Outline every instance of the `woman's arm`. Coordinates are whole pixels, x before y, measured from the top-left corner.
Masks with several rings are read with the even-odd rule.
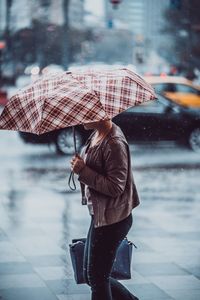
[[[128,151],[127,146],[124,142],[114,139],[107,143],[106,148],[103,154],[104,156],[105,175],[102,175],[93,170],[86,165],[82,168],[79,174],[78,180],[83,183],[87,185],[97,191],[106,195],[114,197],[120,196],[123,192],[125,188],[127,179],[128,169]]]

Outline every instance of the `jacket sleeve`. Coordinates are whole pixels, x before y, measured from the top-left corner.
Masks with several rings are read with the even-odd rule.
[[[112,140],[107,143],[105,151],[103,153],[105,175],[102,175],[93,170],[86,165],[81,171],[78,178],[79,181],[87,185],[91,188],[99,192],[109,196],[115,197],[120,196],[123,192],[125,188],[127,179],[128,169],[128,151],[127,146],[124,142],[117,140]]]

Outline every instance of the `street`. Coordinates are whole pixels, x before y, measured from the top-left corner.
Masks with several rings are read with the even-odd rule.
[[[73,149],[79,148],[88,137],[81,124],[87,129],[98,129],[92,140],[95,146],[109,134],[112,127],[111,120],[117,124],[130,142],[131,166],[128,159],[127,189],[119,202],[96,199],[98,208],[97,214],[99,219],[104,208],[105,215],[123,208],[128,194],[131,167],[141,204],[133,210],[133,224],[126,238],[134,244],[131,265],[131,279],[120,281],[140,300],[200,300],[200,294],[200,50],[200,24],[199,19],[200,1],[172,0],[166,1],[78,0],[40,1],[18,0],[1,0],[0,5],[0,300],[87,300],[94,298],[88,285],[76,284],[69,249],[73,239],[86,238],[91,220],[87,206],[82,205],[79,177],[74,175],[76,190],[69,188],[70,171],[83,166],[81,160],[71,162]],[[119,169],[117,163],[108,166],[115,171],[116,178],[112,179],[108,171],[106,176],[112,183],[123,182],[126,164]],[[98,170],[100,158],[93,160],[92,156],[87,158],[93,168]],[[108,157],[113,158],[118,151],[117,146],[110,146]],[[111,262],[108,256],[101,254],[107,265]],[[106,298],[103,285],[102,294],[97,297]],[[77,126],[72,135],[68,129]],[[123,192],[123,188],[116,185],[116,190]],[[89,124],[99,120],[104,121],[98,124]],[[112,299],[117,300],[113,292]],[[105,187],[111,191],[109,184]],[[122,298],[117,291],[118,298]]]
[[[90,291],[86,285],[77,285],[74,281],[68,246],[72,239],[86,236],[90,218],[86,207],[81,205],[79,183],[76,192],[70,191],[67,184],[69,175],[69,165],[70,157],[56,155],[53,146],[26,145],[20,139],[18,133],[14,132],[0,131],[0,138],[0,279],[0,299],[5,300],[21,299],[40,300],[88,300]],[[133,225],[127,237],[137,245],[137,249],[133,249],[132,268],[132,279],[122,282],[141,300],[180,300],[184,299],[197,300],[200,296],[200,191],[199,185],[200,169],[200,155],[184,148],[179,147],[172,143],[162,143],[158,144],[143,144],[131,145],[132,163],[134,177],[139,193],[141,201],[140,206],[133,211]]]

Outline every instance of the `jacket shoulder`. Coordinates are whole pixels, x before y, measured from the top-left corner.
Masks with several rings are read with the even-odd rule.
[[[109,146],[110,146],[114,147],[118,145],[127,144],[126,140],[125,140],[119,136],[113,136],[108,139],[106,144]]]
[[[108,157],[112,152],[112,156],[114,155],[116,157],[123,155],[126,155],[128,150],[128,145],[122,138],[118,137],[114,136],[116,137],[110,137],[106,142],[102,148],[103,157],[105,158]]]
[[[122,145],[123,144],[128,145],[128,143],[124,135],[120,129],[119,130],[112,132],[107,138],[105,144],[112,146]]]

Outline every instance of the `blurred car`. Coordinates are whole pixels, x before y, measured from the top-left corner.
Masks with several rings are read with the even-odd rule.
[[[156,93],[161,94],[180,104],[184,105],[189,107],[200,108],[200,86],[193,84],[193,82],[183,77],[173,76],[148,76],[144,78],[154,87]]]
[[[41,70],[41,74],[43,75],[62,72],[64,71],[64,68],[62,66],[55,64],[51,64],[45,67]]]
[[[5,106],[8,100],[8,96],[6,91],[2,89],[0,89],[0,106]]]
[[[132,71],[137,72],[136,67],[135,65],[131,64],[124,64],[119,62],[119,63],[112,64],[108,64],[101,62],[89,62],[91,63],[83,64],[71,64],[68,69],[68,71],[77,72],[77,71],[94,70],[107,70],[111,69],[111,70],[115,69],[126,68]]]
[[[177,104],[163,96],[159,95],[157,100],[148,102],[144,105],[133,107],[113,118],[113,121],[120,126],[126,137],[129,142],[146,141],[176,141],[188,146],[195,151],[200,152],[200,110],[188,108]],[[72,129],[70,128],[66,128],[46,133],[39,136],[33,134],[20,132],[20,136],[25,142],[32,143],[54,143],[56,146],[57,152],[63,154],[73,154],[74,152]],[[83,126],[76,126],[76,130],[77,148],[80,149],[80,148],[86,140],[91,132],[84,130]]]
[[[27,75],[23,75],[25,74],[18,76],[16,80],[16,87],[18,88],[22,88],[30,84],[31,82],[31,76]]]
[[[70,155],[74,153],[74,144],[72,128],[63,128],[65,129],[61,129],[49,132],[41,135],[37,135],[30,133],[23,132],[19,132],[19,134],[23,141],[27,143],[38,144],[55,144],[56,150],[58,154],[70,154]],[[84,143],[89,135],[89,133],[84,130],[83,126],[76,126],[76,139],[77,149],[80,149],[81,147]]]
[[[54,74],[65,71],[63,70],[65,69],[61,66],[56,64],[51,64],[41,69],[37,63],[36,63],[29,65],[25,68],[24,73],[23,75],[17,77],[16,85],[18,88],[22,88],[31,83],[35,81],[43,75]]]
[[[27,66],[26,67],[24,71],[24,74],[27,75],[39,75],[40,71],[40,68],[38,64],[36,63],[32,64],[31,64]]]

